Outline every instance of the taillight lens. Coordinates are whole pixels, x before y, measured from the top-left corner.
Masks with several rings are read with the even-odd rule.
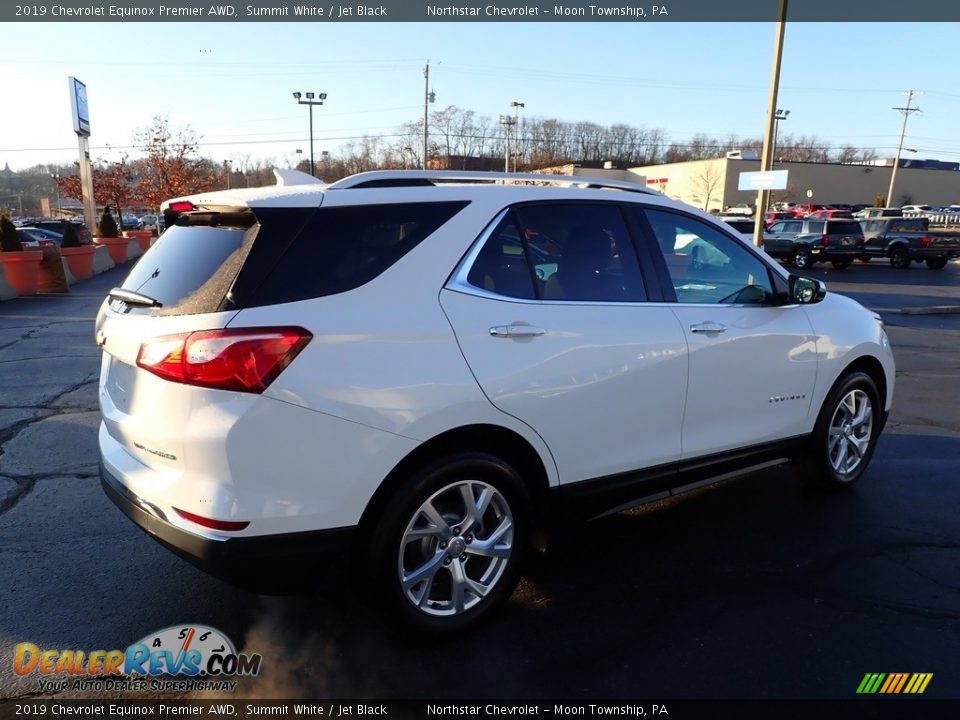
[[[830,241],[829,239],[829,235],[825,234],[824,234],[821,239],[821,245],[825,247],[829,246]]]
[[[188,201],[177,201],[179,202],[174,202],[169,205],[168,209],[173,212],[188,212],[196,209],[193,203]]]
[[[138,366],[160,377],[180,383],[233,391],[260,393],[287,367],[312,338],[312,334],[302,328],[294,327],[213,330],[158,337],[142,343],[137,360]]]
[[[178,508],[173,507],[177,514],[189,521],[207,528],[226,531],[237,531],[242,530],[249,526],[249,521],[225,521],[208,518],[194,514]]]
[[[929,236],[922,236],[920,239],[920,245],[923,247],[929,247],[933,239]]]

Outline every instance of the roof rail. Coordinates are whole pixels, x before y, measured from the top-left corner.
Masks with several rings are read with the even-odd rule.
[[[587,176],[571,176],[530,173],[518,173],[474,171],[424,170],[384,170],[359,173],[342,179],[327,186],[326,190],[355,189],[387,187],[410,187],[448,183],[488,183],[531,182],[605,189],[613,189],[655,195],[662,194],[635,182]]]

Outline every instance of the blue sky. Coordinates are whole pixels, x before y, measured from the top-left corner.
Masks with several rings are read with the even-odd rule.
[[[423,116],[423,65],[429,59],[437,109],[452,105],[495,117],[509,111],[510,100],[525,102],[525,115],[661,128],[678,143],[697,133],[759,137],[762,133],[774,37],[774,23],[426,23],[223,23],[53,23],[8,25],[0,61],[5,98],[17,104],[5,107],[0,162],[18,170],[42,162],[73,162],[77,153],[70,117],[67,76],[74,75],[87,84],[90,102],[92,158],[113,159],[155,115],[167,116],[174,127],[189,125],[200,134],[203,154],[218,160],[252,158],[289,164],[297,147],[308,153],[308,109],[294,104],[293,90],[327,92],[327,104],[314,110],[315,152],[336,150],[348,137],[394,133],[402,123]],[[960,91],[953,51],[960,39],[959,23],[787,23],[778,107],[792,110],[780,134],[814,135],[830,144],[876,147],[881,155],[894,155],[902,116],[890,108],[903,105],[907,88],[925,91],[915,102],[923,111],[910,117],[905,146],[918,149],[916,156],[960,161]]]

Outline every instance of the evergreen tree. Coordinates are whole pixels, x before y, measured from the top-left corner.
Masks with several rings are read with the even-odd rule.
[[[104,210],[99,223],[101,237],[105,237],[112,238],[119,237],[119,231],[118,226],[110,211],[110,207],[108,204]]]
[[[7,252],[22,251],[23,247],[15,226],[6,215],[0,216],[0,251]]]

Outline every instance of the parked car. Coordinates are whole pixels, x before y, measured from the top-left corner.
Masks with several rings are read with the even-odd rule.
[[[63,220],[44,220],[35,222],[29,227],[34,227],[54,232],[58,234],[62,235],[63,225]],[[71,221],[77,231],[81,244],[88,244],[92,242],[92,237],[89,231],[82,222]]]
[[[139,217],[135,215],[131,214],[125,214],[122,216],[121,227],[122,230],[131,230],[138,229]]]
[[[402,622],[426,632],[457,630],[473,623],[510,597],[534,532],[689,490],[740,473],[798,459],[810,477],[842,489],[864,476],[891,406],[896,368],[880,317],[812,279],[791,275],[720,221],[636,184],[599,178],[433,171],[367,172],[321,187],[306,176],[295,185],[288,170],[282,187],[191,195],[165,205],[182,219],[161,236],[104,302],[95,321],[95,338],[104,353],[99,390],[101,475],[106,494],[154,538],[204,568],[247,584],[263,573],[278,581],[323,578],[338,559],[366,578],[369,596]]]
[[[821,219],[809,218],[802,220],[779,221],[772,226],[763,236],[763,248],[770,256],[788,261],[800,269],[804,269],[819,261],[830,261],[836,269],[844,269],[863,254],[864,240],[863,230],[857,221],[850,219]]]
[[[40,228],[31,226],[24,226],[17,228],[17,233],[22,243],[34,245],[53,243],[57,245],[62,245],[63,238],[62,234]]]
[[[854,218],[862,221],[863,220],[885,217],[901,217],[903,214],[901,208],[884,208],[868,207],[854,214]]]
[[[880,218],[862,221],[865,239],[862,259],[866,261],[879,257],[888,257],[893,268],[906,269],[913,262],[925,262],[930,269],[942,269],[951,258],[960,257],[960,234],[956,231],[930,231],[927,217],[898,217],[894,218]]]
[[[757,221],[754,219],[748,219],[738,216],[721,216],[719,219],[726,223],[732,229],[739,233],[752,242]]]
[[[902,214],[911,213],[923,213],[932,212],[933,210],[932,206],[928,205],[905,205],[900,208]]]
[[[730,215],[753,216],[755,212],[754,206],[747,203],[740,203],[735,205],[727,207],[724,211],[724,213]]]
[[[149,214],[139,217],[137,225],[137,229],[144,230],[152,230],[159,234],[164,230],[164,220],[162,215]]]
[[[768,229],[774,223],[780,220],[786,220],[794,217],[793,213],[786,211],[767,211],[764,216],[764,227]]]
[[[811,213],[806,217],[817,219],[828,219],[832,218],[841,219],[853,219],[853,214],[848,210],[833,208],[824,208]]]

